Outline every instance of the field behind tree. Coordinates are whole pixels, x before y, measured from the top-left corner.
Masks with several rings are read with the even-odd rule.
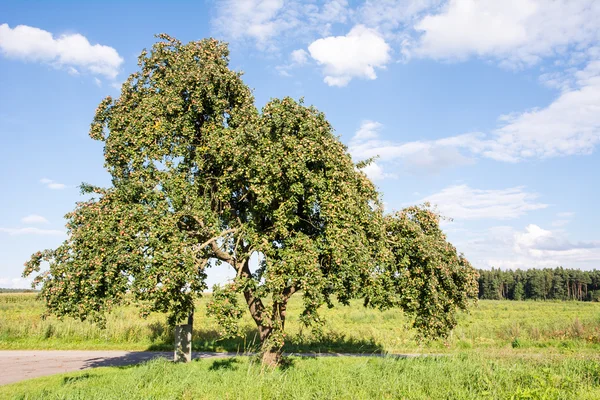
[[[319,338],[301,328],[298,321],[302,299],[297,297],[290,303],[285,352],[429,353],[434,355],[423,358],[371,357],[290,357],[280,369],[264,370],[256,358],[236,357],[215,360],[205,359],[186,364],[174,364],[161,358],[138,366],[101,368],[34,379],[0,387],[0,398],[22,398],[35,399],[58,398],[83,399],[126,398],[130,400],[140,398],[190,399],[219,398],[309,399],[390,398],[423,399],[435,398],[462,399],[600,399],[600,303],[590,302],[482,301],[468,314],[460,313],[458,326],[447,340],[421,344],[417,343],[405,317],[397,311],[382,312],[363,308],[359,302],[322,310],[327,322],[324,336]],[[90,349],[171,350],[173,333],[167,326],[165,315],[154,314],[144,321],[133,307],[121,307],[110,315],[104,330],[92,324],[67,319],[60,321],[52,317],[42,321],[43,303],[33,294],[1,294],[0,299],[0,349]],[[239,352],[256,350],[255,329],[248,315],[242,322],[246,334],[244,338],[219,340],[215,320],[204,316],[208,295],[198,302],[194,329],[194,350]]]
[[[425,343],[418,343],[408,321],[402,313],[395,310],[383,311],[365,309],[359,301],[347,306],[337,305],[333,309],[321,309],[326,322],[323,336],[317,337],[300,325],[298,319],[301,309],[301,298],[295,295],[290,304],[286,326],[286,345],[284,350],[288,352],[406,353],[421,353],[492,352],[506,354],[592,354],[600,350],[600,303],[588,302],[499,301],[481,300],[471,312],[459,314],[459,323],[448,339]],[[0,349],[81,349],[172,350],[173,333],[166,323],[166,316],[154,313],[147,319],[140,318],[135,307],[120,307],[108,316],[106,330],[93,324],[67,319],[60,321],[53,317],[42,320],[43,302],[37,299],[35,294],[0,294]],[[240,352],[256,350],[258,344],[255,327],[249,316],[245,315],[241,323],[245,334],[243,338],[220,339],[215,320],[206,316],[206,304],[211,295],[207,295],[198,302],[196,309],[193,349],[197,351],[219,351]]]

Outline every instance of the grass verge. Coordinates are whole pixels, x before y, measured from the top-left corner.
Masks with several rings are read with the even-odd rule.
[[[356,399],[379,398],[428,399],[600,399],[600,365],[597,360],[568,357],[561,357],[549,359],[514,357],[485,357],[466,353],[443,357],[432,357],[411,359],[342,357],[312,358],[291,357],[285,367],[275,370],[265,370],[251,358],[243,357],[215,360],[205,359],[186,364],[174,364],[161,358],[138,366],[114,368],[104,368],[40,378],[0,387],[0,398],[7,399],[220,399]]]

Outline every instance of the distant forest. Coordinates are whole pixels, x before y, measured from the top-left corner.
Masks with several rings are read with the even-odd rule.
[[[553,269],[505,270],[495,269],[478,271],[479,299],[502,300],[565,300],[600,301],[600,270],[584,271],[558,267]],[[30,289],[10,289],[0,288],[0,293],[31,292],[38,292]]]
[[[600,301],[600,270],[584,271],[559,267],[554,269],[504,270],[497,269],[487,270],[479,270],[479,298],[500,300],[504,299],[515,300],[567,300]]]
[[[0,288],[0,293],[36,293],[40,291],[38,290],[29,289],[25,289],[17,288],[19,289],[9,288]]]

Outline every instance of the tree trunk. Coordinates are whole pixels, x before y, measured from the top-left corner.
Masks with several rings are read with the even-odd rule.
[[[264,366],[274,367],[278,366],[282,358],[282,348],[273,345],[271,341],[271,337],[274,332],[274,328],[270,327],[259,326],[259,330],[261,342],[261,361]]]
[[[282,354],[281,350],[278,350],[270,349],[268,350],[263,352],[261,359],[262,366],[263,365],[269,367],[277,367],[280,363],[282,358]]]
[[[183,324],[175,326],[175,335],[174,362],[190,362],[192,359],[192,341],[193,319],[193,310],[189,313],[187,324]]]

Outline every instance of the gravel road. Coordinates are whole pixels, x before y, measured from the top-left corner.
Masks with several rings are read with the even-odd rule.
[[[0,385],[6,384],[37,377],[104,366],[120,366],[140,363],[158,357],[173,358],[173,352],[103,351],[79,351],[75,350],[57,351],[33,350],[25,350],[21,351],[0,351]],[[236,354],[223,353],[193,352],[193,358],[214,358],[232,356]]]

